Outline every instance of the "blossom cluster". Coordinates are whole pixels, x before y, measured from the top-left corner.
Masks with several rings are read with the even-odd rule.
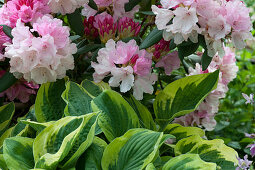
[[[116,42],[111,39],[106,42],[106,47],[99,50],[97,60],[98,63],[92,62],[91,66],[95,69],[95,73],[93,75],[95,82],[99,82],[108,76],[112,76],[109,80],[109,86],[116,87],[120,86],[120,91],[124,93],[132,89],[133,87],[133,94],[136,99],[141,100],[143,97],[143,93],[147,93],[152,94],[153,92],[153,85],[157,79],[156,74],[152,73],[152,54],[147,52],[146,50],[140,50],[135,40],[131,40],[127,43],[120,41]]]
[[[245,6],[243,2],[239,0],[232,0],[230,1],[222,0],[161,0],[161,1],[162,6],[158,7],[154,5],[152,6],[152,10],[156,16],[156,20],[155,22],[159,30],[164,30],[163,35],[164,39],[167,40],[174,39],[175,44],[180,44],[184,41],[188,41],[188,39],[195,43],[198,42],[198,34],[204,35],[207,46],[208,51],[208,55],[212,57],[218,52],[220,54],[224,54],[222,50],[223,46],[222,39],[231,39],[235,47],[240,48],[244,48],[245,45],[244,40],[253,38],[250,31],[252,27],[252,24],[249,15],[249,9]]]
[[[75,44],[71,43],[69,37],[69,28],[65,26],[62,26],[62,21],[58,19],[52,17],[48,15],[44,15],[44,16],[37,19],[37,21],[32,24],[32,30],[29,26],[25,26],[21,21],[21,19],[18,20],[16,26],[12,31],[13,38],[11,43],[6,43],[5,54],[4,54],[6,58],[10,58],[10,72],[15,74],[14,75],[18,78],[22,77],[29,82],[32,81],[38,84],[55,81],[62,78],[66,75],[66,70],[73,69],[74,67],[74,60],[72,54],[76,53],[77,49]]]
[[[197,63],[195,69],[191,68],[190,67],[189,74],[190,75],[194,75],[215,72],[218,68],[220,71],[219,78],[217,88],[210,93],[200,105],[197,109],[197,110],[187,115],[175,119],[175,122],[177,122],[183,125],[188,126],[203,126],[207,131],[213,130],[216,124],[216,122],[214,119],[215,114],[218,112],[219,103],[219,99],[224,98],[226,93],[228,90],[228,83],[234,79],[236,77],[238,69],[235,62],[236,61],[235,57],[235,53],[232,52],[230,48],[226,47],[224,47],[225,54],[223,58],[219,57],[218,55],[214,56],[212,61],[207,69],[208,70],[202,71],[201,65]]]

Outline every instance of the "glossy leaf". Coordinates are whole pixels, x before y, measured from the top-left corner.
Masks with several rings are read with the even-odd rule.
[[[12,73],[7,72],[2,76],[0,78],[0,83],[1,81],[0,88],[0,93],[5,91],[6,90],[10,87],[17,82],[17,80]]]
[[[189,153],[193,153],[198,154],[203,161],[216,163],[217,165],[221,167],[222,170],[234,170],[235,168],[234,164],[238,164],[237,156],[238,156],[237,152],[233,149],[225,145],[223,140],[219,139],[210,140],[206,140],[202,139],[199,135],[195,135],[188,137],[181,140],[176,144],[175,150],[175,154],[178,155]]]
[[[7,130],[14,114],[15,110],[15,106],[13,102],[11,103],[10,103],[6,105],[0,107],[0,118],[1,116],[0,123],[0,137],[5,131],[6,130]]]
[[[3,156],[7,165],[10,170],[17,170],[17,169],[21,170],[25,170],[33,168],[34,166],[33,152],[32,148],[34,139],[22,137],[13,137],[5,140],[3,146]]]
[[[142,1],[140,0],[129,0],[129,2],[125,4],[125,12],[129,12],[130,11],[137,5]]]
[[[109,85],[108,84],[103,82],[97,83],[96,83],[92,81],[87,80],[83,80],[81,84],[81,85],[84,89],[86,92],[86,93],[90,95],[90,97],[94,98],[101,94],[103,91],[104,90],[111,89]]]
[[[110,90],[106,90],[102,93],[92,101],[92,105],[93,111],[102,111],[102,114],[100,114],[98,123],[106,137],[109,141],[113,140],[117,137],[121,136],[130,129],[140,127],[138,117],[133,109],[123,97],[118,93],[114,91]]]
[[[152,46],[153,45],[157,43],[162,39],[162,35],[163,31],[161,30],[159,30],[156,28],[152,30],[149,34],[144,40],[141,44],[139,48],[141,49],[145,49]]]
[[[162,91],[158,94],[153,105],[155,113],[156,118],[156,122],[160,125],[162,131],[164,130],[168,123],[172,121],[176,117],[182,116],[191,112],[195,110],[204,99],[211,91],[217,87],[219,71],[215,71],[214,73],[203,74],[191,76],[186,77],[175,81],[170,84]]]
[[[64,112],[65,104],[65,103],[61,97],[61,95],[63,92],[65,88],[65,80],[63,79],[53,83],[48,83],[41,85],[41,86],[37,94],[36,100],[35,103],[35,114],[38,122],[45,122],[57,120],[61,118],[62,118]]]
[[[4,170],[8,170],[8,168],[4,159],[3,154],[0,154],[0,169]]]
[[[131,129],[126,133],[122,136],[117,138],[110,143],[106,148],[103,155],[102,162],[102,166],[103,170],[118,170],[122,169],[129,170],[139,170],[145,168],[148,164],[152,162],[158,150],[163,137],[163,133],[153,131],[144,129]]]
[[[202,160],[201,159],[198,154],[185,154],[183,155],[182,155],[175,157],[171,159],[163,166],[162,170],[172,170],[181,169],[186,170],[184,169],[193,170],[216,170],[216,165],[217,164],[213,163],[206,162]]]
[[[72,30],[78,35],[83,36],[84,34],[84,27],[81,14],[80,9],[76,9],[76,11],[71,14],[67,14],[68,21]]]

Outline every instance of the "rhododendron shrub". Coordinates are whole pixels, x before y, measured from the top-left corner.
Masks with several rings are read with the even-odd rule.
[[[236,78],[238,70],[236,59],[235,48],[244,48],[246,39],[252,39],[249,11],[243,2],[236,0],[163,0],[159,1],[131,0],[9,0],[0,7],[0,151],[0,169],[115,169],[227,169],[246,168],[251,165],[250,157],[238,154],[233,148],[224,144],[224,140],[218,139],[208,140],[205,131],[212,131],[217,123],[215,119],[219,109],[220,101],[227,95],[229,83]],[[252,97],[243,93],[248,105],[253,103]],[[254,143],[249,143],[250,156],[254,156]]]

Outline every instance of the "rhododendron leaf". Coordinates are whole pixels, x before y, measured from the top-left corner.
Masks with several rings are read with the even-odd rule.
[[[88,94],[84,88],[78,84],[70,81],[71,82],[67,82],[66,86],[66,90],[63,92],[62,97],[67,104],[65,109],[64,112],[66,116],[77,116],[87,114],[92,112],[91,105],[92,96]]]
[[[181,61],[185,58],[183,57],[186,57],[196,52],[199,46],[199,43],[195,43],[183,42],[187,44],[182,44],[177,46],[178,50],[178,54]]]
[[[80,9],[76,9],[75,12],[74,12],[71,14],[67,14],[68,21],[72,30],[78,35],[83,36],[84,34],[84,27],[83,23]]]
[[[63,79],[53,83],[48,83],[41,85],[41,86],[37,94],[36,100],[35,103],[35,114],[38,122],[44,122],[57,120],[61,118],[63,118],[62,117],[64,113],[65,103],[61,97],[61,95],[65,88],[65,80]]]
[[[99,117],[98,123],[106,137],[109,141],[113,140],[117,137],[121,136],[130,129],[140,127],[139,121],[138,117],[133,109],[123,97],[118,93],[114,91],[110,90],[105,90],[105,91],[95,98],[92,102],[92,107],[94,111],[102,111],[102,115],[101,113]]]
[[[8,104],[0,107],[0,118],[1,116],[0,123],[0,136],[4,133],[6,129],[8,129],[10,123],[14,114],[15,110],[15,106],[13,102],[12,102]]]
[[[103,153],[107,145],[107,143],[103,140],[97,137],[95,137],[92,144],[90,146],[83,154],[77,162],[76,167],[76,169],[80,169],[84,170],[87,169],[102,170],[101,164],[101,160],[103,155]]]
[[[140,0],[129,0],[129,2],[125,4],[125,12],[129,12],[130,11],[137,5],[142,1]]]
[[[152,162],[159,149],[163,136],[163,132],[157,132],[145,129],[131,129],[122,136],[117,138],[110,143],[106,148],[103,155],[102,162],[102,166],[103,170],[109,170],[130,169],[144,169],[148,164]]]
[[[1,77],[0,78],[0,83],[1,81],[0,86],[0,93],[3,92],[13,85],[13,84],[17,82],[17,80],[12,73],[8,72],[7,72]]]
[[[216,169],[216,165],[217,164],[213,163],[206,162],[201,159],[198,154],[185,154],[183,155],[182,155],[175,157],[171,159],[163,166],[162,170],[172,170],[181,169],[198,170],[196,169],[203,170],[214,170]]]
[[[111,89],[109,85],[109,84],[103,82],[97,83],[87,80],[83,80],[81,84],[81,86],[86,90],[86,94],[87,93],[94,98],[101,94],[104,91],[102,90]]]
[[[191,76],[186,77],[175,81],[170,84],[162,91],[158,94],[153,105],[154,105],[154,109],[156,118],[156,122],[160,125],[161,130],[164,130],[168,123],[172,121],[176,117],[182,116],[191,112],[195,110],[208,94],[217,87],[219,71],[217,70],[216,72]]]
[[[104,45],[102,44],[89,44],[84,46],[80,48],[79,48],[76,54],[78,55],[90,52],[90,51],[94,51],[100,48],[104,47]]]
[[[201,137],[205,136],[205,132],[201,129],[197,127],[184,127],[178,124],[170,124],[165,128],[164,133],[169,134],[171,134],[175,136],[177,141],[179,141],[181,139],[194,135],[199,135]]]
[[[3,154],[0,154],[0,169],[5,170],[9,169],[8,168],[4,159]]]
[[[89,147],[93,140],[95,134],[95,130],[97,118],[98,113],[93,113],[80,116],[69,116],[61,119],[46,128],[35,138],[33,150],[34,152],[34,157],[36,164],[35,168],[54,169],[58,166],[65,169],[66,169],[74,166],[80,155]]]
[[[200,44],[204,49],[205,50],[202,56],[201,62],[202,66],[202,69],[203,71],[207,69],[207,68],[210,64],[212,60],[213,57],[210,57],[208,54],[207,46],[205,40],[204,36],[199,36],[199,42]]]
[[[219,139],[210,140],[206,140],[202,139],[199,135],[195,135],[188,137],[181,140],[176,144],[175,151],[176,156],[179,155],[188,153],[192,153],[199,154],[200,157],[203,161],[216,163],[219,166],[224,170],[229,170],[233,169],[234,170],[235,168],[234,164],[238,164],[237,156],[238,156],[237,152],[233,149],[225,145],[223,140]]]
[[[98,10],[98,8],[95,2],[93,1],[95,0],[89,0],[89,3],[88,4],[92,9],[97,10]]]
[[[149,34],[143,41],[139,47],[141,49],[145,49],[152,46],[153,45],[157,43],[162,39],[162,35],[163,31],[161,30],[159,30],[156,28],[152,30]]]
[[[5,140],[3,146],[3,156],[7,165],[9,169],[13,170],[17,169],[21,170],[25,170],[29,169],[34,168],[34,162],[32,146],[33,146],[34,139],[22,137],[13,137]]]
[[[13,39],[13,37],[11,33],[12,32],[12,28],[6,25],[0,25],[1,26],[3,27],[3,30],[6,35],[10,38]]]
[[[132,96],[129,98],[127,98],[127,100],[132,107],[136,113],[140,121],[139,121],[142,128],[144,128],[152,130],[156,130],[156,125],[149,110],[140,102],[137,100]]]
[[[156,15],[151,11],[140,11],[137,13],[140,13],[146,15],[154,15],[152,16]]]

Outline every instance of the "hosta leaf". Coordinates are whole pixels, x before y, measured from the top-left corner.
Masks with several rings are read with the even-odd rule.
[[[2,146],[5,139],[11,136],[12,131],[14,127],[7,129],[2,135],[0,138],[0,149],[1,147]]]
[[[127,99],[127,100],[134,110],[139,118],[141,127],[152,130],[156,130],[156,125],[149,110],[140,102],[137,100],[132,96],[131,97]]]
[[[155,166],[151,163],[150,163],[147,165],[145,170],[156,170]]]
[[[85,81],[82,81],[81,86],[85,89],[86,93],[87,93],[93,98],[97,97],[99,95],[104,91],[102,90],[111,89],[109,85],[108,84],[103,82],[97,83],[87,80],[83,80]]]
[[[230,170],[235,169],[234,164],[235,162],[237,164],[238,162],[236,157],[238,156],[237,152],[233,149],[225,145],[223,140],[219,139],[210,140],[206,140],[202,139],[199,135],[195,135],[188,137],[181,140],[176,144],[175,150],[175,154],[178,155],[189,153],[199,154],[200,157],[203,161],[216,163],[217,165],[221,167],[222,170]]]
[[[171,134],[175,136],[177,141],[184,138],[194,135],[199,135],[201,137],[205,136],[205,132],[201,129],[197,127],[184,127],[178,124],[170,124],[165,128],[164,133]]]
[[[47,127],[55,123],[55,121],[53,121],[42,123],[37,122],[33,121],[32,121],[28,119],[29,120],[21,120],[22,123],[25,124],[29,125],[35,130],[38,132],[40,132],[46,128]]]
[[[94,111],[102,111],[102,114],[100,114],[98,123],[105,135],[108,140],[111,141],[117,137],[121,136],[130,129],[134,128],[138,128],[140,126],[138,117],[133,109],[123,97],[118,93],[114,91],[110,90],[106,90],[97,97],[92,101],[92,107]]]
[[[92,97],[87,94],[83,87],[76,83],[69,81],[71,82],[67,82],[66,86],[66,90],[63,92],[62,97],[65,101],[67,104],[67,105],[64,112],[66,116],[78,116],[90,113],[92,112],[91,106],[90,102],[91,104]]]
[[[0,169],[4,170],[8,170],[8,168],[4,159],[3,154],[0,154]]]
[[[77,161],[79,157],[89,146],[92,142],[94,137],[97,118],[98,113],[93,113],[80,116],[70,116],[60,119],[60,120],[44,129],[36,138],[35,140],[33,149],[34,153],[34,157],[36,164],[36,168],[52,169],[56,169],[58,165],[62,168],[67,168],[74,167],[75,162]]]
[[[195,110],[204,99],[211,91],[217,87],[219,71],[218,70],[213,73],[202,74],[198,75],[190,76],[177,80],[168,85],[165,89],[158,94],[153,105],[157,123],[159,124],[162,130],[164,130],[168,123],[172,121],[176,117],[182,116],[191,112]]]
[[[15,111],[15,106],[13,102],[11,103],[10,103],[1,107],[0,108],[0,118],[1,116],[0,123],[0,136],[4,133],[7,128],[8,130],[8,127],[11,121]]]
[[[102,166],[103,170],[118,170],[122,169],[129,170],[139,170],[145,168],[148,164],[152,162],[158,150],[163,137],[163,132],[157,132],[145,129],[131,129],[122,136],[117,138],[110,143],[106,148],[103,155],[102,162]]]
[[[65,104],[65,103],[61,97],[61,95],[65,88],[65,80],[63,79],[61,80],[56,81],[58,82],[51,83],[47,83],[42,85],[38,91],[35,103],[35,111],[36,117],[38,122],[44,122],[57,120],[61,118],[62,118],[64,112]]]
[[[32,148],[34,139],[22,137],[11,137],[13,138],[9,138],[4,141],[3,149],[3,153],[4,159],[7,165],[10,170],[17,170],[17,169],[21,170],[25,170],[33,168],[34,166],[33,152]]]
[[[163,166],[162,170],[173,170],[180,169],[184,170],[188,169],[189,170],[216,170],[216,164],[214,163],[209,163],[202,160],[201,159],[198,154],[186,154],[182,155],[175,157],[171,159]]]
[[[80,158],[77,163],[76,165],[76,169],[86,170],[87,169],[100,170],[102,169],[101,165],[101,161],[103,154],[104,151],[107,145],[107,143],[103,140],[97,137],[95,137],[93,142],[90,146]]]

